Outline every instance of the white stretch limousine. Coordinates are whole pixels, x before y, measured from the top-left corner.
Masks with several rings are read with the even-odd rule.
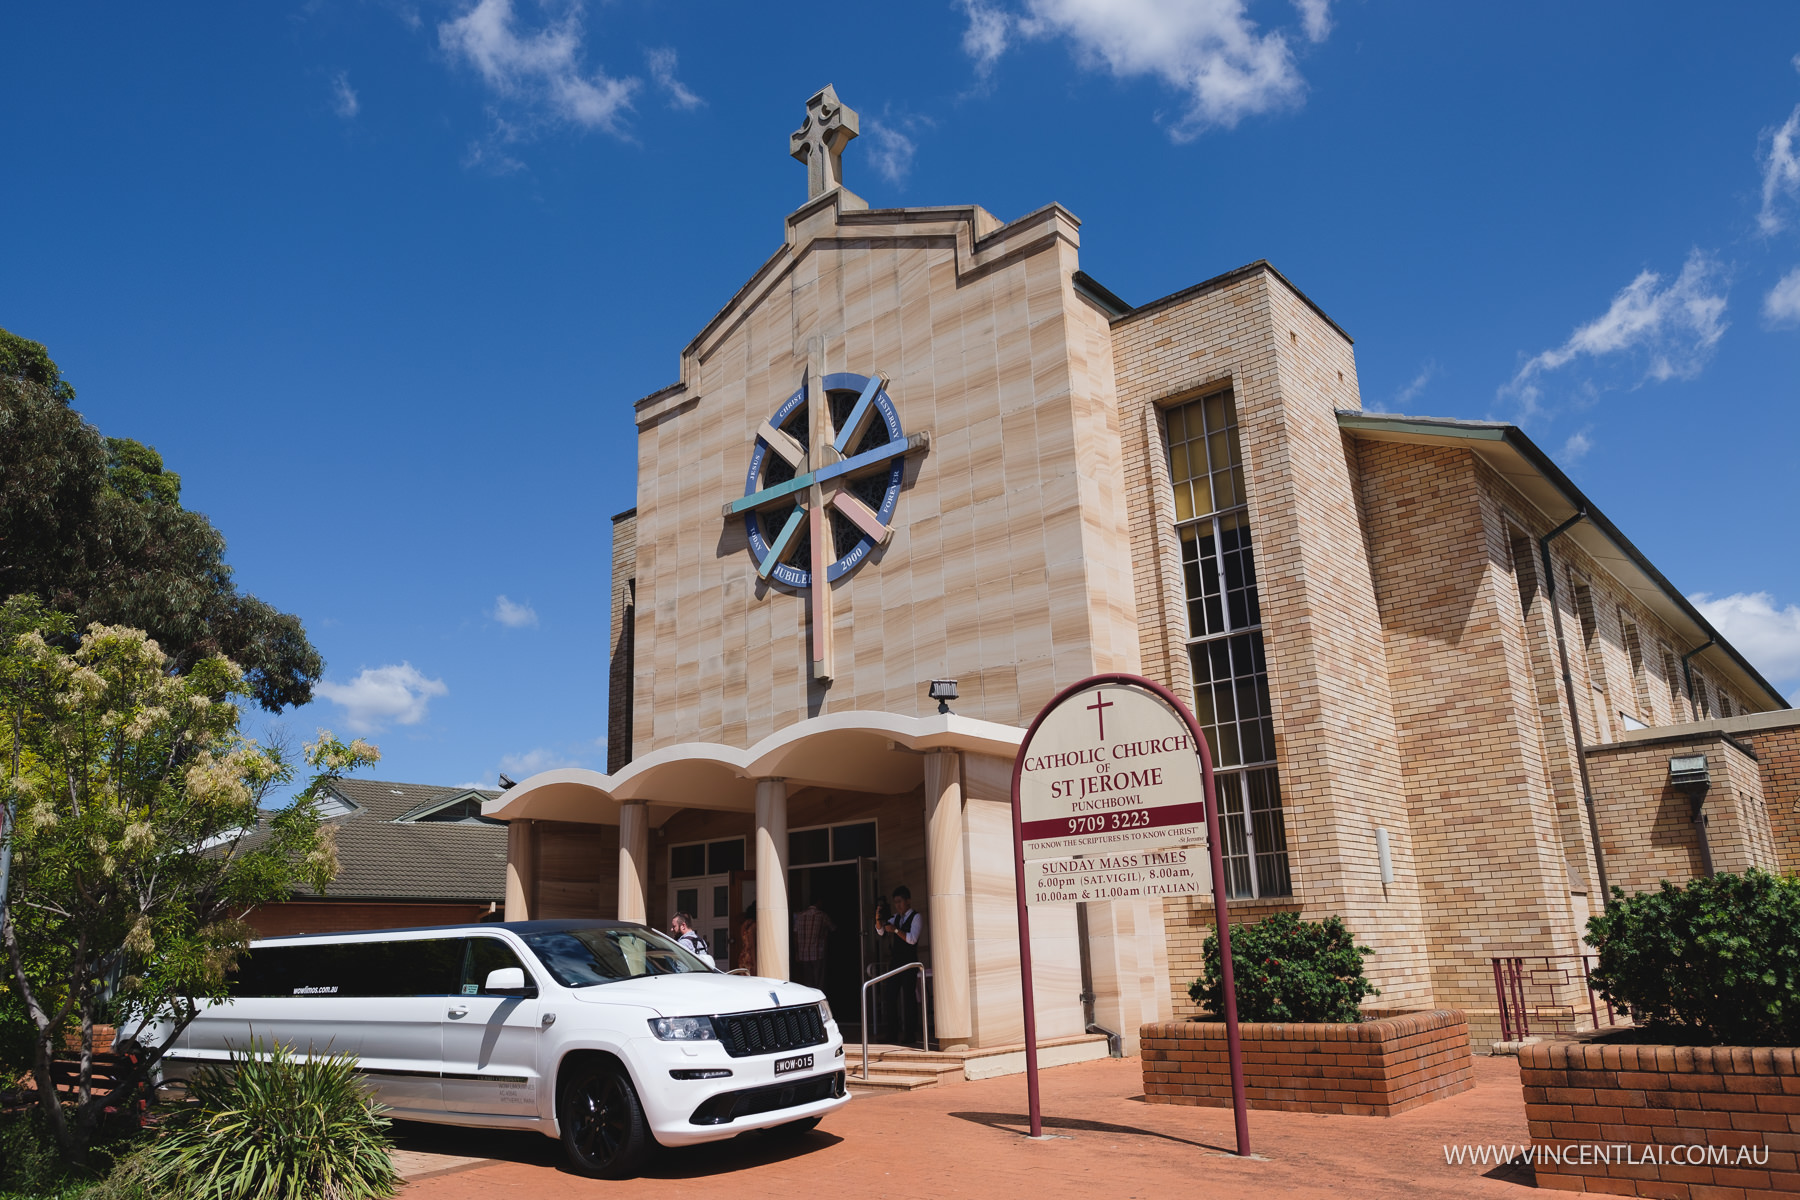
[[[249,1046],[252,1038],[289,1045],[300,1052],[354,1054],[380,1099],[399,1118],[471,1126],[533,1128],[560,1139],[575,1169],[613,1179],[634,1174],[655,1142],[673,1146],[726,1138],[751,1129],[807,1130],[847,1099],[842,1036],[820,991],[788,982],[723,974],[657,931],[630,922],[562,920],[286,937],[255,941],[231,981],[232,1000],[206,1006],[165,1055],[165,1076],[178,1079]]]

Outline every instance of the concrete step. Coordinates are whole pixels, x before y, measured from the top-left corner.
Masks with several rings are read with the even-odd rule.
[[[868,1078],[864,1080],[859,1070],[848,1072],[846,1081],[851,1090],[886,1091],[908,1091],[937,1086],[942,1078],[941,1074],[909,1074],[872,1069]]]

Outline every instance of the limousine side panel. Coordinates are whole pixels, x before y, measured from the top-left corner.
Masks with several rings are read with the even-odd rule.
[[[380,1100],[401,1117],[433,1113],[443,1110],[442,1053],[443,997],[373,997],[301,996],[293,997],[244,997],[206,1007],[193,1021],[178,1042],[167,1073],[184,1078],[197,1065],[227,1061],[234,1050],[242,1053],[256,1041],[266,1047],[279,1043],[305,1054],[354,1054]]]

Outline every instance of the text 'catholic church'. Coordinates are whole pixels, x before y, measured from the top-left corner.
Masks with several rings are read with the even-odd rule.
[[[809,200],[786,218],[786,240],[680,355],[680,381],[637,402],[638,505],[614,520],[609,773],[559,769],[522,781],[483,810],[510,823],[506,917],[616,917],[660,923],[685,910],[719,957],[786,979],[798,970],[790,915],[815,902],[832,923],[819,976],[847,1024],[892,939],[873,937],[874,904],[904,884],[923,913],[932,1035],[945,1046],[1005,1045],[1022,1039],[1009,784],[1024,728],[1055,692],[1095,672],[1141,672],[1190,699],[1218,762],[1227,888],[1235,921],[1286,910],[1343,917],[1363,943],[1382,1008],[1462,1007],[1481,1033],[1497,1029],[1493,955],[1572,955],[1604,883],[1634,890],[1715,870],[1800,868],[1800,716],[1522,432],[1510,425],[1363,413],[1351,338],[1272,266],[1261,261],[1134,308],[1081,272],[1078,219],[1055,203],[1005,224],[977,206],[873,209],[841,185],[840,156],[858,121],[829,88],[813,97],[791,147],[808,168]],[[1040,1038],[1108,1028],[1134,1053],[1139,1023],[1195,1014],[1187,995],[1213,915],[1207,897],[1128,898],[1034,910],[1032,925]],[[926,696],[931,679],[958,681],[951,713]],[[1670,774],[1671,757],[1698,757],[1701,780]]]

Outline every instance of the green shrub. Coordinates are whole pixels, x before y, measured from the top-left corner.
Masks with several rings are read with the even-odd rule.
[[[42,1117],[34,1108],[0,1116],[0,1197],[10,1193],[52,1193],[60,1187],[71,1186],[75,1176],[61,1159],[54,1140],[43,1127]]]
[[[1318,922],[1302,922],[1294,913],[1278,913],[1254,925],[1230,927],[1239,1020],[1271,1022],[1353,1022],[1359,1019],[1359,1001],[1380,992],[1364,979],[1363,959],[1375,951],[1357,944],[1340,917],[1333,916]],[[1217,933],[1208,937],[1203,948],[1203,975],[1189,987],[1190,997],[1220,1020],[1224,1014],[1224,994]]]
[[[190,1085],[192,1103],[171,1118],[167,1130],[146,1148],[141,1169],[152,1194],[203,1200],[351,1200],[390,1196],[400,1181],[388,1155],[387,1121],[357,1076],[355,1058],[345,1055],[302,1058],[280,1045],[265,1053],[254,1040],[246,1051],[233,1053],[229,1066],[202,1069]]]
[[[1658,891],[1628,896],[1616,887],[1612,909],[1589,920],[1587,940],[1598,949],[1598,966],[1591,976],[1593,989],[1640,1024],[1675,1041],[1738,1045],[1800,1046],[1800,879],[1755,870],[1696,879],[1679,889],[1665,880]]]

